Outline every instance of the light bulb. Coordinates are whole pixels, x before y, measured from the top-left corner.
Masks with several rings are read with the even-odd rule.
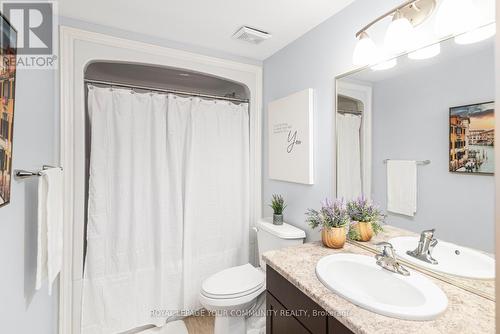
[[[367,65],[373,62],[373,57],[377,54],[377,49],[374,43],[366,32],[362,32],[359,36],[359,39],[354,50],[353,57],[353,61],[352,59],[354,65],[362,66]]]
[[[479,15],[478,10],[471,0],[444,0],[441,4],[436,14],[435,29],[438,37],[442,38],[460,33],[476,27],[479,25]]]
[[[458,44],[470,44],[474,43],[490,38],[496,34],[496,28],[495,23],[493,23],[476,29],[455,37],[455,42]]]
[[[408,59],[419,60],[426,59],[434,57],[440,54],[441,49],[440,47],[440,43],[436,43],[436,44],[421,48],[408,54]]]
[[[403,16],[397,11],[394,15],[393,20],[389,26],[386,33],[384,43],[387,51],[393,54],[398,54],[402,52],[406,51],[411,47],[414,42],[414,30],[413,26],[408,19]]]
[[[428,35],[417,29],[415,35],[415,42],[412,48],[412,52],[408,53],[408,59],[419,60],[431,58],[440,54],[441,50],[440,43],[436,43],[432,44],[434,42],[433,38],[431,39]]]
[[[388,60],[378,64],[371,67],[372,70],[377,71],[386,70],[394,67],[397,65],[397,61],[394,57],[394,59]]]

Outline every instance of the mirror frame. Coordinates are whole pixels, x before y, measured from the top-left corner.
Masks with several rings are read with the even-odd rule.
[[[338,81],[349,76],[360,72],[382,63],[404,56],[406,56],[410,53],[439,43],[440,44],[461,35],[468,33],[470,31],[467,31],[446,37],[412,50],[401,53],[380,61],[376,63],[354,68],[335,77],[333,81],[334,86],[332,128],[333,129],[332,138],[334,144],[332,148],[332,160],[333,164],[332,169],[333,173],[332,182],[333,189],[332,194],[337,195],[337,164],[338,160],[337,139],[338,130],[337,125],[337,97],[339,93]],[[459,281],[460,278],[432,271],[411,263],[403,259],[397,258],[401,263],[412,269],[439,280],[457,287],[466,291],[494,302],[496,301],[495,292],[492,294],[482,291],[474,287],[469,286]],[[379,253],[376,249],[360,242],[347,239],[348,243],[375,254]],[[371,135],[372,129],[372,115],[370,115],[370,122],[369,127]],[[496,24],[494,21],[477,28],[476,29],[484,27],[491,24]],[[370,157],[372,152],[371,137],[370,139]],[[493,281],[496,291],[496,276]],[[372,171],[370,162],[370,172]],[[494,36],[489,38],[496,38]]]

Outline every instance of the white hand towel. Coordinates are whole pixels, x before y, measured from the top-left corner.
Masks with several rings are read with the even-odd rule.
[[[41,172],[38,182],[38,232],[36,290],[40,289],[45,278],[48,278],[49,296],[52,291],[52,285],[60,271],[62,266],[63,238],[63,214],[62,195],[63,191],[62,176],[62,170],[59,168],[51,168]]]
[[[396,213],[413,217],[417,210],[417,166],[416,161],[398,160],[387,160],[387,210]]]

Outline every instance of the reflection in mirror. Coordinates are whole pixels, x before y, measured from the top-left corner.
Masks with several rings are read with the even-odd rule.
[[[343,83],[338,86],[336,126],[338,135],[337,146],[337,197],[342,198],[353,198],[363,195],[369,196],[371,188],[368,167],[363,164],[363,161],[368,161],[367,150],[363,150],[364,145],[362,143],[364,138],[366,121],[364,119],[368,111],[365,106],[371,104],[371,89],[360,85]]]
[[[493,143],[494,133],[494,39],[489,39],[472,45],[460,45],[449,39],[441,43],[441,53],[435,58],[420,60],[405,55],[398,57],[396,67],[378,71],[368,68],[337,78],[336,143],[336,196],[351,199],[363,195],[370,198],[387,212],[386,225],[383,232],[366,243],[355,242],[376,252],[376,242],[388,241],[394,244],[399,257],[407,263],[492,299],[494,292],[494,211]]]

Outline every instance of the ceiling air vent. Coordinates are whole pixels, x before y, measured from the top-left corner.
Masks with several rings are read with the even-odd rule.
[[[271,37],[271,34],[267,33],[267,32],[252,28],[245,26],[244,26],[234,33],[232,37],[236,39],[240,40],[254,44],[258,44],[267,39]]]

